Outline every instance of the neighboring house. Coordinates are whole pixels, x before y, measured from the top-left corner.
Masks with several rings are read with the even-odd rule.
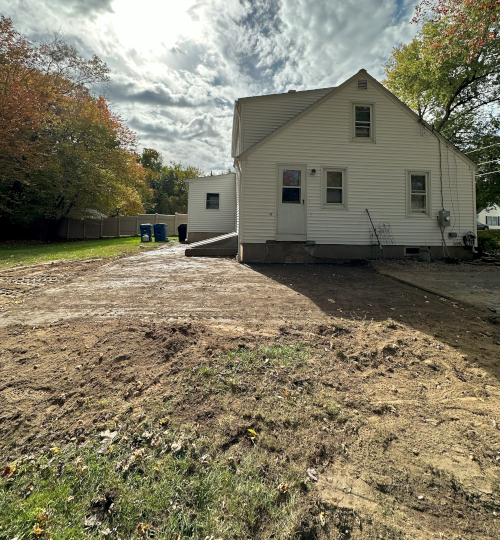
[[[477,216],[478,221],[484,225],[488,225],[490,229],[500,229],[500,207],[494,203],[493,205],[486,208],[480,209]]]
[[[235,173],[221,175],[202,177],[186,180],[188,184],[188,208],[187,239],[189,243],[196,242],[219,236],[236,230],[236,177]]]
[[[233,122],[232,154],[236,171],[237,209],[237,255],[241,262],[311,262],[329,259],[369,258],[382,252],[375,247],[379,242],[392,245],[384,251],[385,256],[400,257],[420,255],[425,258],[472,257],[472,246],[464,247],[464,237],[475,242],[476,228],[475,192],[475,164],[442,136],[435,132],[412,111],[363,69],[338,87],[245,98],[236,101]],[[196,204],[203,205],[204,194],[216,188],[200,189],[201,197]],[[450,212],[448,220],[442,215],[441,227],[438,218],[442,210]]]

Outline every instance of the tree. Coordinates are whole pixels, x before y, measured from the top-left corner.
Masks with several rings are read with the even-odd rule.
[[[75,48],[67,44],[58,36],[49,42],[36,45],[15,31],[11,20],[1,17],[0,25],[0,212],[17,221],[32,221],[39,218],[52,218],[59,220],[67,216],[83,216],[90,208],[111,215],[142,212],[140,192],[144,189],[145,171],[136,158],[136,134],[124,126],[122,119],[111,111],[105,98],[93,95],[89,86],[107,82],[109,69],[95,55],[90,61],[79,57]]]
[[[172,161],[169,166],[164,166],[154,188],[154,212],[167,214],[182,213],[187,213],[187,208],[188,189],[185,180],[191,178],[199,177],[204,175],[203,171],[194,166],[184,166],[180,163]]]
[[[488,161],[488,154],[482,155],[480,148],[487,146],[498,135],[497,108],[500,101],[500,38],[499,34],[500,4],[497,0],[425,0],[417,9],[415,21],[423,23],[422,30],[410,43],[394,49],[391,57],[385,65],[386,76],[385,85],[438,131],[465,152],[471,152],[471,156],[478,164]],[[500,201],[500,192],[494,189],[495,182],[493,177],[484,192],[484,182],[478,182],[478,200],[483,200],[486,192],[490,203]],[[479,174],[485,172],[481,168]]]

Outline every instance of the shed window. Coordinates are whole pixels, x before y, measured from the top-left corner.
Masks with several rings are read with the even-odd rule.
[[[372,107],[369,105],[354,105],[354,119],[355,123],[354,128],[354,136],[357,138],[372,138]]]
[[[429,212],[429,172],[416,172],[408,172],[408,214],[428,214]]]
[[[207,193],[206,202],[206,209],[219,209],[219,193]]]
[[[500,218],[496,216],[486,216],[486,225],[497,226],[499,225]]]

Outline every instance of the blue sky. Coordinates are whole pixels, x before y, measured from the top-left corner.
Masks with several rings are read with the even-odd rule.
[[[284,92],[291,88],[299,90],[335,86],[363,67],[379,80],[383,78],[383,66],[393,47],[410,40],[418,29],[410,23],[416,2],[410,0],[140,0],[0,0],[0,14],[11,17],[16,28],[33,39],[57,29],[87,57],[97,53],[112,69],[112,80],[107,92],[114,108],[139,135],[139,148],[152,147],[161,151],[166,163],[171,160],[201,167],[205,171],[222,171],[231,166],[230,143],[234,100],[239,97]]]

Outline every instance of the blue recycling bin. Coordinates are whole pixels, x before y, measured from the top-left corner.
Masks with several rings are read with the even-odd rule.
[[[168,241],[167,228],[167,224],[161,223],[159,224],[155,224],[154,227],[154,232],[155,242],[166,242]]]
[[[140,224],[140,231],[141,241],[150,242],[152,242],[153,236],[153,225],[151,224]],[[147,236],[147,239],[144,238]]]

